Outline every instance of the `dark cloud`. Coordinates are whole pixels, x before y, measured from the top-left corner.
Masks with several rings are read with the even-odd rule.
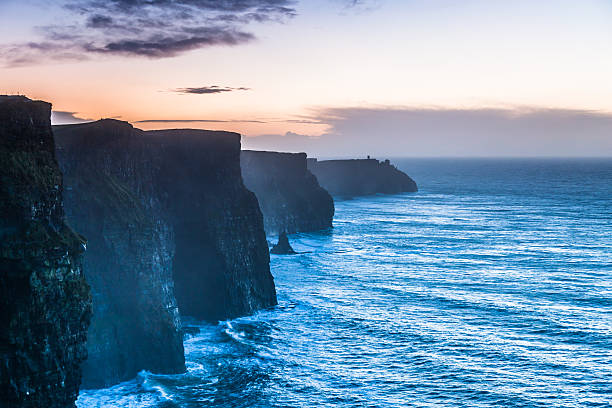
[[[206,94],[215,94],[236,91],[246,91],[251,89],[244,87],[235,88],[231,87],[211,86],[205,86],[203,87],[197,87],[183,88],[175,89],[173,92],[185,94],[195,94],[199,95]]]
[[[172,57],[191,50],[218,45],[238,45],[254,40],[254,35],[245,28],[253,22],[282,21],[295,15],[293,0],[64,0],[59,4],[74,17],[69,24],[55,25],[40,28],[44,38],[40,41],[1,47],[0,53],[10,65],[23,65],[44,57],[55,59],[68,59],[71,55],[78,59],[90,54],[110,54],[156,58]]]
[[[109,28],[113,27],[113,20],[111,17],[102,15],[94,15],[90,17],[89,17],[87,21],[87,27],[94,28]]]
[[[198,36],[184,37],[160,37],[142,41],[138,40],[124,40],[108,43],[101,47],[86,45],[83,48],[88,51],[98,53],[131,55],[158,58],[172,57],[187,51],[209,46],[222,44],[225,45],[234,45],[246,42],[254,38],[252,34],[239,32],[230,31],[225,28],[203,28]]]
[[[577,110],[549,109],[457,109],[365,108],[330,108],[316,112],[313,119],[329,125],[329,132],[319,137],[312,137],[292,134],[282,135],[271,135],[245,138],[244,148],[267,150],[282,150],[292,152],[306,152],[313,156],[332,157],[343,157],[372,155],[385,156],[403,156],[506,157],[545,156],[552,157],[601,156],[612,157],[612,113]]]
[[[78,123],[82,123],[91,121],[92,119],[79,118],[76,112],[58,111],[52,111],[51,117],[51,121],[53,125],[71,124]]]

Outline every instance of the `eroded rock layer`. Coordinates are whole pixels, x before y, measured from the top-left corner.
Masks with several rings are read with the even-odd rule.
[[[264,222],[266,231],[271,234],[303,232],[320,230],[331,227],[334,213],[334,206],[333,199],[327,191],[320,186],[315,176],[307,168],[306,153],[286,153],[259,151],[241,151],[241,162],[242,174],[246,187],[255,193],[264,216]]]
[[[24,97],[0,97],[0,328],[0,402],[3,407],[72,407],[76,399],[81,379],[80,365],[86,356],[85,341],[91,313],[91,300],[88,287],[83,275],[81,262],[84,240],[65,225],[62,201],[62,177],[55,158],[53,136],[50,122],[51,104],[39,101],[32,101]]]

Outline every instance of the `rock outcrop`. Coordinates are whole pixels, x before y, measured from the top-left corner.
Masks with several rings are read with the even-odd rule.
[[[333,195],[347,197],[377,194],[377,193],[394,194],[405,192],[417,192],[417,186],[414,180],[391,164],[389,160],[381,162],[375,159],[336,160],[319,161],[315,159],[308,159],[308,168],[317,178],[322,186]]]
[[[241,162],[242,174],[246,187],[255,193],[263,213],[266,232],[271,234],[315,231],[332,227],[334,208],[333,200],[329,193],[319,185],[316,177],[307,168],[306,153],[287,153],[256,151],[241,151]]]
[[[269,255],[263,227],[263,219],[255,195],[245,188],[240,174],[240,135],[234,133],[193,130],[177,130],[145,132],[131,127],[128,123],[111,120],[103,120],[87,124],[62,126],[57,128],[61,148],[73,150],[77,156],[79,150],[96,150],[99,158],[94,170],[110,177],[119,183],[139,201],[146,218],[153,221],[166,238],[161,238],[164,247],[169,249],[175,295],[181,314],[212,321],[226,319],[251,313],[255,310],[277,304],[273,279],[269,267]]]
[[[139,167],[136,162],[130,164],[129,156],[120,157],[115,144],[132,137],[133,129],[130,125],[112,122],[101,122],[96,125],[86,125],[82,127],[56,127],[57,154],[65,179],[65,205],[68,223],[88,238],[88,249],[84,258],[86,277],[92,288],[94,314],[88,335],[88,358],[83,366],[83,388],[104,387],[133,378],[141,370],[169,374],[183,372],[185,368],[180,316],[174,294],[174,285],[172,277],[172,262],[174,251],[171,231],[165,223],[156,221],[160,205],[155,201],[145,208],[134,189],[139,183],[154,182],[150,174],[143,180],[132,179]],[[144,171],[137,176],[146,176]]]
[[[287,234],[283,231],[279,236],[278,243],[269,251],[273,254],[282,255],[292,255],[296,253],[291,246],[289,242]]]
[[[81,380],[80,366],[86,355],[85,341],[91,313],[91,300],[88,286],[82,272],[82,253],[86,242],[65,224],[62,200],[62,175],[55,159],[54,142],[50,121],[51,105],[40,101],[32,101],[24,97],[0,97],[0,394],[0,406],[5,407],[31,407],[64,408],[74,406]]]

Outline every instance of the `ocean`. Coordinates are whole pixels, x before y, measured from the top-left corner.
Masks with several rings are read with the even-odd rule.
[[[299,256],[270,256],[280,305],[252,316],[213,324],[185,322],[199,333],[185,339],[187,374],[166,376],[142,372],[133,380],[105,390],[81,390],[78,407],[575,407],[612,407],[612,159],[397,159],[392,161],[416,180],[421,191],[411,194],[381,195],[337,201],[333,230],[289,236]]]

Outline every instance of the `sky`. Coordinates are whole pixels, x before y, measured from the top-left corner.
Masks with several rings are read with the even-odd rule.
[[[143,129],[186,127],[229,130],[242,133],[245,148],[307,152],[319,156],[361,156],[367,154],[394,156],[612,156],[612,0],[310,0],[61,0],[52,2],[37,0],[0,0],[0,94],[22,94],[54,103],[54,124],[111,117],[126,120]]]

